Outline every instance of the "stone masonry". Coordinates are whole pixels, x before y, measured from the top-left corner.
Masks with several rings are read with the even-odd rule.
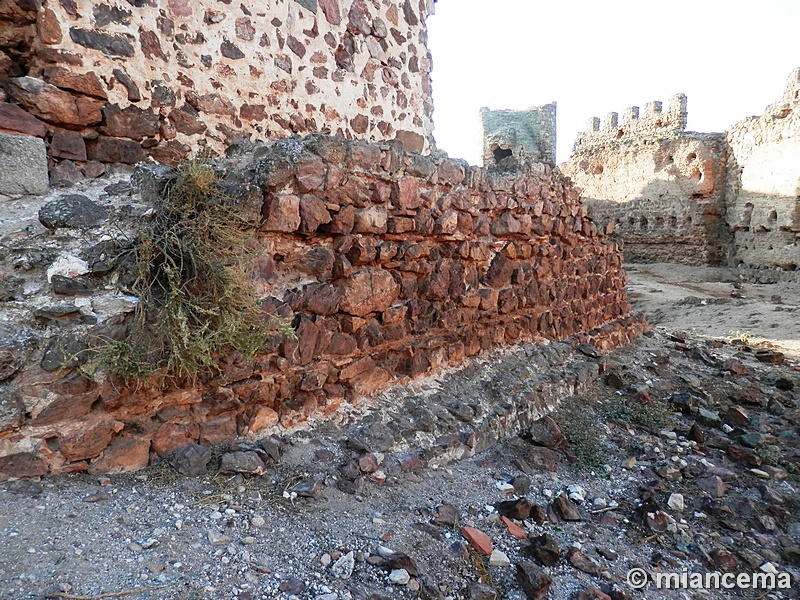
[[[627,108],[621,124],[616,113],[610,113],[601,125],[597,117],[590,120],[585,133],[579,135],[571,157],[560,169],[579,187],[596,223],[610,233],[616,231],[625,241],[625,258],[630,261],[679,262],[689,264],[715,264],[727,260],[723,250],[725,244],[724,207],[726,147],[724,135],[688,133],[684,131],[686,124],[686,96],[676,95],[669,101],[665,112],[660,101],[648,103],[642,116],[638,107]]]
[[[72,219],[65,207],[91,206],[90,199],[53,192],[60,210],[40,213],[54,233],[42,233],[49,241],[45,255],[30,254],[38,240],[18,235],[8,237],[2,264],[4,280],[17,285],[6,290],[4,308],[10,320],[0,330],[9,351],[0,357],[0,477],[86,470],[100,472],[142,467],[154,456],[166,456],[188,443],[212,444],[284,430],[381,390],[390,383],[434,373],[496,346],[527,340],[589,341],[601,350],[616,347],[641,332],[645,323],[629,314],[620,246],[593,225],[576,191],[551,166],[532,162],[513,172],[480,169],[437,153],[429,156],[406,152],[398,141],[378,144],[317,135],[265,144],[238,143],[216,165],[230,194],[246,200],[241,209],[261,230],[252,250],[253,278],[263,297],[264,310],[290,320],[298,339],[281,338],[253,362],[225,356],[220,375],[210,374],[196,387],[163,391],[146,385],[130,386],[112,377],[87,378],[81,371],[80,349],[95,335],[115,336],[136,301],[113,291],[124,267],[114,259],[113,246],[124,247],[128,236],[117,228],[140,219],[170,176],[162,167],[139,167],[134,194],[124,181],[110,185],[84,220]]]
[[[46,142],[53,183],[97,176],[107,163],[137,163],[149,157],[171,165],[204,147],[217,154],[233,141],[250,138],[271,140],[317,132],[376,141],[401,139],[411,151],[429,151],[432,145],[432,108],[425,20],[433,6],[432,0],[278,0],[271,2],[216,0],[159,0],[90,2],[85,0],[0,0],[0,132],[41,138]]]
[[[727,219],[734,236],[734,262],[746,266],[775,268],[788,271],[796,271],[800,265],[800,67],[791,73],[783,95],[777,102],[767,107],[763,115],[746,119],[733,125],[727,133],[731,157],[728,170]]]
[[[800,169],[797,159],[800,153],[800,116],[796,113],[800,100],[800,69],[794,70],[781,98],[759,117],[752,117],[735,124],[724,134],[686,132],[686,96],[672,97],[664,113],[659,103],[650,103],[641,118],[636,107],[627,109],[621,125],[615,112],[610,114],[601,127],[598,118],[591,119],[586,132],[578,136],[572,157],[560,167],[580,189],[594,220],[608,232],[617,231],[625,240],[625,258],[632,261],[679,262],[690,264],[715,264],[790,272],[796,271],[800,260]]]
[[[542,106],[530,108],[524,111],[506,110],[491,110],[483,107],[480,112],[483,146],[483,166],[497,164],[503,162],[509,166],[514,165],[516,161],[528,159],[552,165],[556,165],[556,102]]]

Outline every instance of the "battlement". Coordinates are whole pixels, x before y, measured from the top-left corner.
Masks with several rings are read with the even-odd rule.
[[[622,123],[619,119],[619,112],[609,112],[602,121],[596,116],[588,120],[585,131],[579,134],[575,143],[574,151],[584,146],[591,146],[643,136],[669,135],[685,130],[687,122],[687,97],[683,94],[676,94],[669,99],[665,111],[661,101],[648,102],[641,113],[638,106],[628,107],[623,113]]]

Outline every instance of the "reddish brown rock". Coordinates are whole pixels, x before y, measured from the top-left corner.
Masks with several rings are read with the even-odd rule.
[[[522,561],[517,564],[517,580],[529,600],[541,600],[546,596],[549,589],[552,584],[552,579],[537,566],[533,562]]]
[[[503,516],[502,515],[501,520],[506,526],[510,535],[520,540],[526,540],[528,536],[527,532],[507,517]]]
[[[42,457],[29,453],[18,453],[11,455],[0,457],[0,479],[4,476],[21,478],[32,477],[40,477],[48,473],[48,465]]]
[[[87,160],[87,152],[85,143],[81,135],[77,132],[66,130],[56,130],[51,138],[49,153],[51,157],[62,158],[84,162]]]
[[[63,39],[63,33],[55,13],[49,8],[45,8],[38,13],[38,33],[39,39],[43,44],[54,45],[60,44]]]
[[[29,112],[47,122],[58,124],[78,126],[86,126],[100,123],[102,119],[100,108],[102,104],[99,100],[73,95],[41,80],[31,77],[20,77],[9,80],[9,86],[12,97],[25,107]]]
[[[379,234],[387,232],[388,212],[384,207],[376,206],[356,210],[353,231],[357,233],[367,233]]]
[[[298,164],[295,173],[295,177],[299,186],[301,191],[306,192],[310,192],[321,189],[325,181],[325,175],[326,171],[324,161],[316,159],[314,160],[307,160]]]
[[[173,109],[169,114],[168,118],[178,132],[188,135],[195,135],[203,133],[207,127],[199,118],[197,110],[192,106],[187,104],[180,108]]]
[[[205,445],[214,445],[230,441],[236,438],[238,434],[235,415],[230,414],[212,419],[200,424],[200,430],[199,443]]]
[[[425,140],[423,136],[415,132],[404,130],[398,130],[395,135],[395,139],[401,142],[406,150],[409,152],[421,153],[424,149],[425,145]]]
[[[611,600],[611,596],[608,595],[598,589],[594,587],[589,587],[578,594],[577,600]]]
[[[469,526],[465,526],[460,530],[463,536],[473,547],[479,554],[486,556],[490,556],[493,550],[493,545],[488,535],[477,529]]]
[[[100,458],[92,461],[89,467],[89,474],[112,474],[138,470],[148,465],[149,461],[150,439],[132,435],[120,435],[115,438]]]
[[[61,67],[50,67],[44,70],[44,76],[46,81],[59,88],[73,91],[100,99],[107,100],[106,88],[93,70],[83,74],[73,73]]]
[[[338,0],[318,0],[318,3],[326,19],[331,25],[338,26],[341,22],[341,15]]]
[[[293,195],[283,195],[273,194],[264,202],[262,231],[289,232],[297,231],[301,224],[300,207],[300,197]]]
[[[66,460],[70,462],[94,458],[100,455],[110,443],[115,433],[121,428],[122,424],[111,422],[100,422],[82,429],[72,434],[61,437],[58,441],[59,449]]]
[[[190,424],[164,423],[153,433],[151,449],[160,456],[167,456],[179,448],[196,442],[199,435],[199,428],[197,424]]]
[[[419,191],[419,182],[418,178],[410,176],[405,176],[398,181],[393,191],[393,202],[399,208],[408,210],[418,208],[421,203],[421,199]]]
[[[140,27],[139,30],[140,46],[144,55],[148,60],[159,59],[166,62],[168,58],[164,53],[161,46],[158,35],[155,31],[145,29]]]
[[[135,164],[146,160],[146,154],[140,145],[136,142],[132,140],[111,137],[101,136],[94,140],[90,141],[87,145],[87,155],[90,160],[95,160],[100,162],[113,163]]]
[[[0,131],[21,134],[36,137],[44,137],[48,131],[45,124],[31,114],[16,105],[4,102],[0,102]]]
[[[103,107],[103,114],[105,118],[105,131],[110,137],[129,138],[140,142],[145,136],[157,136],[159,132],[159,116],[150,110],[144,110],[134,105],[121,109],[118,105],[109,104]]]
[[[354,273],[341,284],[342,298],[339,309],[349,314],[362,317],[372,312],[386,310],[398,296],[400,287],[388,272],[382,269],[362,269]]]
[[[568,443],[563,433],[557,423],[550,416],[545,416],[534,422],[529,430],[528,435],[533,443],[542,446],[553,449],[562,449],[567,447]]]
[[[350,120],[350,124],[353,131],[357,134],[362,135],[366,133],[369,128],[370,123],[369,118],[365,115],[357,115]]]

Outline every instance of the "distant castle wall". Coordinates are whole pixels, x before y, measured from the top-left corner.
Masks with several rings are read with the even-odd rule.
[[[610,113],[601,126],[598,118],[591,119],[586,132],[579,134],[571,158],[560,167],[581,190],[594,220],[608,231],[615,230],[624,239],[626,259],[637,261],[677,261],[692,264],[719,264],[796,272],[800,263],[800,69],[794,69],[779,101],[767,107],[764,114],[735,123],[726,134],[686,133],[686,96],[674,95],[663,112],[658,101],[648,104],[642,117],[635,106],[627,110],[620,125],[617,113]]]
[[[738,264],[759,267],[772,267],[795,272],[800,264],[800,69],[795,69],[790,76],[783,94],[777,102],[767,107],[763,115],[746,119],[733,125],[727,134],[732,156],[728,173],[728,191],[727,220],[733,232],[735,244],[734,261]]]
[[[574,150],[614,142],[635,139],[645,136],[652,136],[659,137],[684,131],[687,123],[687,97],[683,94],[678,94],[668,99],[666,111],[661,101],[654,101],[646,104],[642,112],[638,106],[628,107],[623,113],[621,123],[618,112],[609,112],[602,121],[597,117],[592,117],[587,123],[585,132],[581,133],[576,140]]]
[[[616,231],[625,241],[625,257],[631,261],[679,262],[689,264],[714,264],[726,261],[727,231],[724,222],[726,145],[723,134],[685,133],[687,118],[687,98],[680,93],[670,99],[665,111],[661,102],[649,102],[641,115],[638,107],[629,107],[623,114],[623,121],[619,124],[618,113],[610,113],[601,125],[597,117],[589,121],[586,132],[579,134],[571,158],[560,167],[580,189],[595,222],[609,232]]]
[[[556,165],[556,102],[533,108],[521,111],[480,109],[483,146],[483,165],[487,166],[499,163],[505,159],[507,163],[525,159]]]

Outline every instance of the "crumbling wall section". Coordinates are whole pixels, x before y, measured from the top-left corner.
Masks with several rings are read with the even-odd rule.
[[[579,135],[572,156],[560,168],[578,187],[594,221],[609,233],[616,232],[625,240],[625,259],[632,261],[657,262],[678,262],[686,264],[719,264],[727,261],[727,228],[725,224],[725,180],[727,153],[724,134],[684,133],[686,122],[686,96],[676,95],[669,101],[667,110],[663,112],[661,102],[650,102],[640,118],[638,106],[626,109],[623,123],[619,125],[617,113],[611,113],[601,126],[598,118],[592,119],[586,132]]]
[[[252,250],[253,278],[263,298],[263,309],[290,320],[297,339],[279,338],[274,348],[252,362],[233,355],[224,357],[220,374],[211,374],[194,388],[164,391],[144,385],[130,386],[112,377],[90,379],[79,373],[81,337],[104,335],[115,338],[136,300],[108,291],[123,278],[112,249],[128,243],[129,235],[110,237],[125,213],[140,220],[169,174],[144,170],[137,180],[152,183],[128,198],[124,181],[107,187],[107,195],[121,195],[115,208],[108,197],[82,221],[71,220],[67,206],[84,207],[84,199],[61,200],[56,231],[45,254],[30,253],[34,238],[10,235],[2,266],[21,279],[4,297],[5,310],[22,329],[6,342],[13,351],[1,356],[0,477],[88,470],[95,472],[142,467],[151,455],[166,456],[182,445],[196,442],[211,444],[292,426],[382,389],[387,384],[433,373],[491,348],[524,340],[586,340],[605,350],[626,342],[643,330],[644,322],[630,315],[619,245],[596,229],[574,188],[552,168],[538,162],[515,172],[484,170],[438,154],[427,156],[405,152],[398,142],[378,144],[320,136],[251,147],[243,142],[231,149],[229,158],[215,162],[226,190],[245,201],[241,209],[260,229]],[[81,244],[67,260],[54,244]],[[84,225],[80,236],[70,235],[70,225]]]
[[[746,119],[733,125],[727,133],[731,156],[728,173],[728,187],[727,220],[733,233],[735,245],[734,264],[757,268],[776,268],[795,272],[800,264],[800,69],[795,69],[790,76],[782,97],[767,108],[763,115]]]
[[[556,165],[556,112],[557,104],[553,103],[520,111],[514,110],[491,110],[485,107],[481,109],[481,135],[483,142],[483,166],[499,164],[512,166],[526,160],[542,162],[551,165]]]
[[[432,105],[425,20],[434,5],[430,0],[293,0],[225,2],[214,0],[149,0],[141,2],[70,0],[1,0],[0,13],[0,132],[34,136],[46,140],[55,182],[102,174],[104,163],[136,163],[149,156],[171,165],[204,146],[217,153],[234,140],[253,138],[273,140],[316,131],[371,141],[401,139],[410,150],[427,151],[432,147]]]

